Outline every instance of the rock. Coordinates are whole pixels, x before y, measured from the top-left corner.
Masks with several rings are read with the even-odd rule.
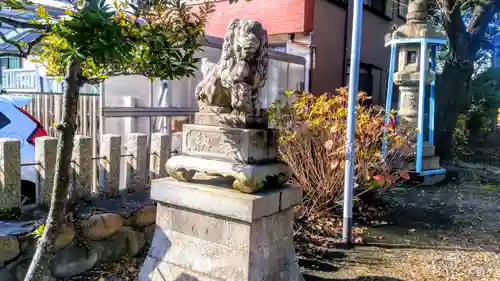
[[[20,251],[20,245],[18,240],[17,237],[13,236],[0,236],[0,264],[4,263],[13,259],[19,255]]]
[[[91,240],[101,240],[109,237],[115,234],[123,225],[123,219],[120,215],[112,213],[105,213],[103,214],[97,214],[90,217],[86,220],[81,223],[81,227],[84,237]]]
[[[94,267],[98,260],[98,253],[95,251],[90,250],[90,251],[83,247],[77,246],[70,246],[63,249],[55,255],[52,265],[52,275],[57,278],[65,278],[77,275],[87,271]]]
[[[120,231],[111,237],[103,240],[90,242],[90,247],[92,252],[96,252],[98,257],[98,264],[109,263],[117,260],[124,256],[127,252],[127,237],[124,233]]]
[[[3,267],[5,268],[0,268],[0,280],[5,281],[10,281],[10,280],[14,281],[16,280],[13,274],[12,275],[12,270],[8,267]]]
[[[19,265],[18,264],[15,270],[15,275],[17,279],[17,281],[24,281],[25,276],[28,270],[29,266],[31,262],[31,259],[21,262]],[[53,277],[45,276],[41,281],[58,281]],[[1,280],[3,281],[3,279],[0,279]],[[16,279],[11,279],[14,280]]]
[[[55,245],[56,250],[60,250],[68,245],[73,241],[76,236],[76,232],[75,228],[73,224],[67,224],[63,226],[63,227],[58,234],[58,235],[55,240],[54,247]]]
[[[26,274],[29,267],[31,261],[30,260],[26,260],[18,265],[15,270],[15,273],[17,280],[21,281],[24,280]]]
[[[154,203],[150,198],[149,190],[123,194],[118,197],[112,198],[102,197],[86,202],[80,202],[75,210],[74,217],[80,219],[85,219],[97,213],[115,213],[120,215],[123,217],[128,217],[136,211],[146,205],[151,205]]]
[[[120,231],[126,238],[127,248],[127,254],[131,257],[132,257],[138,254],[144,246],[145,245],[145,241],[144,234],[138,231],[137,231],[130,227],[129,227],[124,226]]]
[[[151,244],[151,243],[153,239],[154,233],[156,228],[156,224],[152,224],[143,229],[144,236],[146,243]]]
[[[147,205],[138,210],[131,215],[127,221],[127,224],[132,226],[138,229],[141,229],[147,226],[154,224],[156,219],[156,206],[151,205]]]
[[[35,253],[38,239],[31,235],[27,235],[23,237],[20,237],[19,239],[20,247],[20,251],[26,256],[31,256]]]

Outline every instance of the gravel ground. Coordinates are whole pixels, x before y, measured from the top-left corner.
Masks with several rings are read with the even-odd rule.
[[[484,281],[500,280],[500,258],[498,254],[487,252],[474,252],[455,250],[405,249],[390,249],[378,247],[360,247],[341,255],[337,258],[330,258],[330,270],[304,269],[304,275],[307,281],[322,281],[345,280],[360,281],[364,280],[395,281]]]
[[[368,280],[387,281],[481,281],[500,280],[500,184],[500,169],[492,166],[457,162],[449,169],[453,171],[454,177],[461,180],[437,186],[425,187],[402,187],[393,190],[382,199],[394,210],[388,215],[365,229],[364,245],[357,246],[354,250],[347,251],[331,248],[322,251],[315,249],[313,256],[301,249],[301,264],[304,269],[306,281],[328,281],[333,280],[360,281]]]

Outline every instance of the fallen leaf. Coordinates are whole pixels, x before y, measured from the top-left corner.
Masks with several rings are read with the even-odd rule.
[[[406,171],[400,171],[399,174],[400,177],[406,180],[410,179],[410,176],[408,172]]]
[[[331,162],[330,167],[332,170],[333,170],[337,168],[339,164],[339,160],[337,159],[335,159]]]
[[[328,151],[332,149],[333,147],[333,140],[330,140],[326,141],[324,145],[325,147]]]
[[[363,241],[362,237],[357,237],[354,239],[354,243],[359,244],[363,243]]]

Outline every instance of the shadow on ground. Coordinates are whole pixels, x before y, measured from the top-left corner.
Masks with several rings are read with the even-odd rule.
[[[332,238],[332,243],[318,242],[318,235],[297,245],[299,260],[306,281],[371,281],[447,280],[483,280],[487,276],[500,273],[495,270],[500,263],[500,167],[479,163],[470,163],[455,161],[452,166],[445,167],[450,173],[446,181],[438,185],[430,186],[401,186],[391,189],[376,200],[384,207],[385,213],[377,217],[371,217],[367,223],[356,225],[357,229],[363,232],[363,243],[350,250],[341,250]],[[469,263],[476,265],[471,272],[462,266]],[[442,275],[446,270],[448,277]]]
[[[307,281],[408,281],[395,278],[386,277],[370,276],[361,277],[353,279],[333,279],[318,277],[306,274],[304,274],[304,279]]]
[[[394,189],[381,198],[391,211],[385,216],[380,218],[376,225],[367,226],[368,235],[365,242],[375,245],[399,245],[403,247],[415,246],[415,248],[426,247],[433,248],[456,247],[490,251],[497,251],[500,244],[500,230],[498,226],[498,217],[500,217],[500,200],[499,191],[486,183],[481,184],[471,179],[458,182],[450,182],[440,185],[424,187],[412,187],[406,186]]]

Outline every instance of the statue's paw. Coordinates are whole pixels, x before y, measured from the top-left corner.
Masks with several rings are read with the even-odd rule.
[[[252,184],[247,181],[242,181],[236,178],[232,185],[233,189],[237,190],[243,193],[247,193],[251,194],[255,193],[261,189],[264,185],[262,184]]]
[[[178,180],[180,181],[184,181],[188,182],[189,181],[193,178],[196,173],[196,171],[194,170],[188,170],[184,168],[178,168],[170,173],[173,178]]]
[[[280,186],[286,184],[290,179],[290,175],[288,174],[283,173],[279,173],[276,177],[275,175],[273,180],[277,186]]]

